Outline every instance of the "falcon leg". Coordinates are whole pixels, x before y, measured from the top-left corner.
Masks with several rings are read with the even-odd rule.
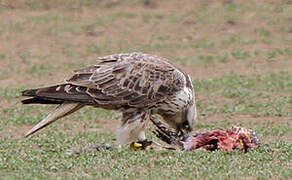
[[[142,141],[146,140],[145,130],[144,132],[144,130],[140,132],[138,136],[138,141]]]
[[[145,145],[141,142],[147,142],[146,138],[145,133],[144,131],[146,126],[149,121],[150,113],[143,111],[138,111],[135,109],[131,109],[123,113],[123,116],[119,124],[117,132],[117,144],[120,145],[131,143],[132,143],[130,147],[133,147],[138,149]],[[138,140],[138,142],[134,142]]]
[[[133,122],[133,124],[126,124],[118,127],[116,138],[117,145],[122,145],[130,143],[136,141],[136,140],[141,141],[145,140],[146,139],[144,129],[145,128],[143,124],[141,125],[138,123]]]

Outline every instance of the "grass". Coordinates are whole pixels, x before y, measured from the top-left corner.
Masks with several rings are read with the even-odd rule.
[[[58,1],[17,0],[0,3],[0,15],[5,17],[0,23],[0,160],[0,179],[150,179],[223,179],[292,179],[292,138],[291,107],[292,100],[291,47],[291,16],[292,6],[288,2],[250,1],[181,1],[150,1],[150,6],[139,0],[96,1],[90,0]],[[142,51],[168,58],[192,76],[196,94],[199,117],[195,127],[197,131],[219,128],[228,128],[234,125],[244,126],[255,130],[263,145],[259,148],[245,153],[238,151],[225,152],[221,151],[208,152],[203,150],[187,152],[160,150],[134,151],[125,146],[118,150],[87,151],[85,147],[89,144],[100,143],[113,143],[114,131],[120,115],[116,112],[88,107],[51,125],[31,138],[23,138],[24,133],[51,111],[55,107],[42,105],[24,105],[20,103],[22,90],[59,82],[67,76],[71,70],[94,63],[95,57],[113,53],[130,51]],[[75,148],[83,150],[80,155],[70,155],[66,152]],[[150,124],[147,135],[148,139],[158,141],[150,131],[154,129]]]
[[[106,150],[98,152],[86,152],[78,156],[73,156],[66,153],[72,146],[77,146],[84,143],[84,139],[91,140],[101,139],[107,136],[87,133],[81,133],[73,138],[68,138],[68,134],[62,133],[58,133],[50,136],[46,135],[30,140],[16,140],[3,139],[2,142],[10,142],[1,147],[1,152],[6,154],[5,158],[1,158],[1,162],[0,166],[6,177],[14,178],[27,179],[36,178],[41,179],[45,177],[51,179],[59,177],[63,179],[73,177],[77,179],[90,178],[108,178],[112,179],[121,178],[134,179],[138,178],[145,179],[151,178],[160,179],[171,178],[169,179],[186,178],[202,178],[211,179],[214,174],[224,171],[225,175],[218,177],[218,179],[224,179],[229,178],[234,179],[239,176],[250,177],[256,177],[260,179],[277,178],[289,178],[291,175],[291,154],[292,147],[290,143],[280,141],[273,143],[267,145],[277,151],[271,152],[264,146],[256,150],[245,153],[237,151],[229,152],[218,151],[210,153],[205,151],[183,152],[175,152],[163,150],[159,151],[129,151],[128,149],[114,150]]]
[[[292,79],[291,73],[285,72],[281,73],[275,74],[274,73],[267,76],[246,77],[233,75],[221,77],[213,80],[209,80],[195,81],[194,85],[197,89],[198,96],[205,99],[204,97],[215,97],[217,98],[221,96],[224,100],[222,102],[222,99],[216,100],[198,101],[202,113],[213,113],[217,112],[226,113],[247,113],[259,115],[274,116],[292,116],[290,109],[291,103],[291,96],[287,95],[271,95],[271,93],[278,93],[291,91],[291,77]],[[222,106],[217,106],[219,102]]]
[[[50,179],[59,178],[68,178],[73,177],[77,179],[90,178],[107,178],[114,179],[118,178],[139,179],[156,178],[154,179],[200,178],[211,179],[214,174],[220,174],[219,180],[228,178],[235,179],[239,176],[246,177],[256,177],[260,179],[281,178],[285,179],[291,176],[292,143],[280,139],[291,135],[292,128],[291,122],[281,123],[274,121],[258,121],[253,123],[240,120],[234,123],[231,118],[216,122],[203,122],[204,117],[197,124],[197,130],[204,129],[213,129],[219,127],[229,127],[234,124],[253,127],[261,137],[277,139],[280,141],[273,141],[263,142],[264,146],[246,153],[237,151],[229,152],[218,151],[214,152],[208,152],[201,150],[190,152],[175,152],[164,150],[136,151],[130,150],[126,146],[119,150],[105,150],[93,152],[84,151],[80,156],[68,155],[67,151],[76,147],[82,149],[89,144],[104,142],[112,142],[113,134],[109,132],[99,132],[103,127],[98,119],[104,118],[108,121],[113,121],[118,117],[116,112],[99,109],[87,108],[64,120],[61,124],[56,123],[36,136],[28,139],[20,138],[14,139],[9,136],[1,138],[0,159],[0,171],[7,178],[27,179],[36,178],[41,179],[45,177]],[[256,114],[260,117],[292,116],[287,106],[291,105],[286,96],[275,98],[269,97],[269,92],[287,92],[291,90],[291,74],[285,72],[281,73],[254,77],[228,76],[206,81],[194,81],[198,97],[204,97],[209,95],[231,99],[231,101],[226,101],[221,107],[220,102],[198,98],[199,113],[208,115],[218,113],[229,115],[250,114]],[[45,106],[24,106],[18,105],[1,109],[1,124],[9,127],[36,123],[39,119],[43,118],[48,110]],[[20,98],[19,93],[20,89],[1,89],[1,97],[11,103]],[[267,96],[268,102],[264,102],[254,99],[254,95],[259,98]],[[237,104],[238,99],[250,99],[251,101]],[[152,135],[148,133],[148,138],[156,140]],[[75,130],[82,126],[84,130]],[[87,133],[86,129],[94,129]],[[0,132],[6,132],[2,128]],[[273,152],[267,150],[273,148]]]

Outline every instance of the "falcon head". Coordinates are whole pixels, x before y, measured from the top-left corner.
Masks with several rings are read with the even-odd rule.
[[[190,132],[193,130],[196,118],[197,118],[197,113],[195,103],[191,104],[181,111],[171,115],[163,115],[163,117],[166,123],[167,123],[178,132],[182,132],[185,133]]]

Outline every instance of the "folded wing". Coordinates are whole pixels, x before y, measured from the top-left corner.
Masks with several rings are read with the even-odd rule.
[[[73,75],[62,84],[41,88],[23,91],[23,95],[34,97],[30,99],[23,100],[23,103],[35,103],[56,104],[60,104],[63,102],[76,102],[90,105],[109,106],[118,108],[123,107],[131,107],[140,108],[152,105],[174,94],[185,86],[185,79],[183,74],[164,59],[152,55],[137,53],[133,53],[131,54],[118,54],[99,58],[98,63],[75,71]]]

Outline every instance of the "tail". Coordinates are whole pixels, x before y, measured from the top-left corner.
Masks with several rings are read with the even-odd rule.
[[[60,100],[56,100],[50,99],[41,98],[33,97],[35,98],[31,98],[20,101],[24,104],[61,104],[65,101]]]
[[[84,105],[79,103],[73,103],[65,102],[61,104],[52,112],[40,122],[31,129],[25,136],[26,137],[27,137],[33,134],[43,128],[54,122],[59,119],[76,111],[83,107],[84,107]]]
[[[27,99],[20,101],[24,104],[61,104],[65,101],[63,100],[56,99],[43,97],[38,97],[38,93],[37,93],[39,89],[29,89],[31,90],[26,90],[22,92],[22,96],[31,96],[32,98]]]
[[[64,83],[64,84],[56,85],[42,88],[26,90],[22,92],[22,95],[30,97],[29,99],[22,100],[23,105],[24,104],[59,104],[56,109],[30,130],[25,136],[27,137],[31,135],[59,119],[76,111],[83,107],[87,104],[91,104],[95,102],[86,92],[87,88]]]
[[[73,85],[64,83],[66,84],[63,84],[46,87],[26,90],[22,92],[22,96],[26,96],[31,97],[22,101],[23,104],[62,104],[63,102],[82,103],[87,104],[91,104],[95,103],[93,99],[86,92],[87,88]]]

